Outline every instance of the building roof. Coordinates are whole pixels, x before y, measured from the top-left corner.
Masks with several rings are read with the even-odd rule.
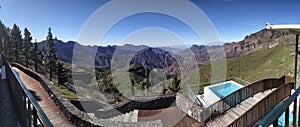
[[[300,34],[300,24],[275,24],[273,25],[272,23],[272,25],[268,23],[266,23],[266,29],[278,30],[279,31],[292,33],[296,34]]]

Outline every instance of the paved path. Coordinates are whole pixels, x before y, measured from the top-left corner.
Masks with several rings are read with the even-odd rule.
[[[0,70],[0,127],[17,127],[19,126],[15,111],[15,109],[14,109],[11,95],[9,91],[9,88],[7,83],[6,80],[2,80],[1,75],[1,67]]]
[[[129,122],[139,122],[137,121],[138,119],[138,110],[133,110],[135,111],[131,111],[127,113],[113,117],[108,120],[114,121],[118,121]]]
[[[59,109],[59,108],[50,97],[48,94],[39,82],[26,74],[20,70],[16,68],[14,68],[19,74],[21,79],[25,85],[31,92],[36,98],[39,104],[45,113],[46,115],[50,120],[52,124],[56,127],[64,127],[75,126],[68,121],[64,115]]]
[[[200,123],[189,116],[175,106],[171,107],[165,108],[164,109],[150,110],[139,110],[138,115],[138,121],[141,122],[146,121],[150,121],[161,120],[161,121],[165,127],[199,127],[200,125]]]

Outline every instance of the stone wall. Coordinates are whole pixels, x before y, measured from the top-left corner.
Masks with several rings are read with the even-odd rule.
[[[179,94],[177,94],[176,97],[176,106],[185,113],[192,117],[194,119],[198,121],[199,122],[201,122],[202,118],[201,120],[201,115],[200,115],[203,110],[203,108],[202,108],[198,105],[194,103],[189,100],[186,99],[183,95]],[[201,124],[203,124],[202,122]]]
[[[73,124],[77,126],[97,126],[99,125],[95,125],[90,117],[85,113],[76,108],[69,100],[63,97],[60,93],[50,81],[42,75],[32,71],[26,68],[21,65],[17,64],[11,64],[15,67],[16,67],[31,77],[40,82],[40,83],[47,92],[48,94],[59,108],[60,108],[61,111],[69,121]]]

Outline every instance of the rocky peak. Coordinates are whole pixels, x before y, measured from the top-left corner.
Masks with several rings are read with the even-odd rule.
[[[223,45],[226,53],[227,55],[227,57],[234,57],[239,56],[244,54],[248,54],[252,52],[268,48],[271,43],[270,42],[275,39],[284,36],[288,34],[282,32],[278,32],[273,30],[271,30],[264,29],[260,31],[247,36],[241,41],[237,42],[227,43]]]

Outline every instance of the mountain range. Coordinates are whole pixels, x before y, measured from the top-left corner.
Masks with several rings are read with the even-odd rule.
[[[276,39],[281,37],[287,35],[287,33],[278,32],[264,29],[257,32],[246,36],[243,40],[238,42],[226,43],[222,45],[209,46],[199,45],[193,45],[189,48],[183,49],[178,49],[167,47],[151,47],[144,45],[137,45],[127,44],[120,46],[112,45],[114,46],[88,46],[82,45],[74,41],[63,42],[63,41],[54,38],[54,46],[58,55],[60,60],[67,63],[72,63],[74,48],[76,46],[76,53],[83,55],[76,61],[81,61],[75,64],[84,64],[84,58],[88,57],[88,54],[94,54],[95,58],[94,57],[95,61],[89,61],[96,66],[113,67],[111,66],[117,67],[135,63],[140,64],[151,69],[157,68],[162,69],[167,73],[172,74],[176,74],[180,73],[180,69],[177,63],[187,64],[195,59],[197,66],[201,66],[206,63],[210,61],[214,56],[209,56],[208,50],[217,51],[220,49],[224,49],[227,58],[235,57],[274,47],[277,45],[280,45],[286,42],[275,41]],[[46,41],[43,41],[38,44],[39,50],[42,50],[46,45]]]

